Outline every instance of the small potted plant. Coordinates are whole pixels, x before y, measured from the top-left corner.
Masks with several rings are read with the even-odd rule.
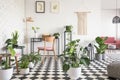
[[[13,48],[18,47],[18,40],[19,34],[18,36],[18,31],[16,31],[12,33],[12,38],[7,39],[5,42],[7,44],[6,47],[7,48],[10,44]]]
[[[96,40],[96,44],[94,45],[96,49],[97,54],[96,52],[95,57],[98,61],[99,61],[103,59],[104,58],[103,55],[105,54],[105,50],[109,47],[107,46],[109,45],[105,44],[105,39],[106,41],[107,37],[103,38],[99,37],[96,37],[95,42]]]
[[[23,55],[21,59],[19,64],[20,70],[20,74],[28,74],[29,72],[29,62],[28,55]]]
[[[10,80],[12,76],[13,72],[13,66],[12,68],[9,64],[9,60],[7,55],[5,60],[1,60],[0,63],[0,80]],[[13,48],[11,48],[13,47],[9,45],[8,48],[9,51],[12,57],[13,56],[15,55],[15,52]],[[6,75],[7,75],[7,76],[6,77]]]
[[[34,31],[36,39],[38,36],[37,31],[41,28],[33,26],[32,29]]]
[[[54,33],[53,36],[55,36],[56,39],[58,39],[60,35],[59,33]]]
[[[29,68],[33,68],[35,64],[39,62],[41,58],[40,55],[41,54],[35,53],[31,53],[28,55],[29,63]]]
[[[85,48],[81,47],[80,48],[79,41],[81,40],[78,39],[76,40],[71,41],[66,45],[66,49],[64,50],[64,54],[63,54],[59,56],[63,57],[63,66],[62,64],[63,71],[67,72],[70,78],[75,80],[79,78],[80,77],[81,69],[82,64],[83,65],[88,66],[90,63],[90,61],[87,55],[87,50]]]
[[[66,25],[65,28],[66,28],[66,32],[71,32],[73,27],[72,25]]]

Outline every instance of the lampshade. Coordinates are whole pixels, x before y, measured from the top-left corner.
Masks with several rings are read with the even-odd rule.
[[[26,17],[26,21],[29,22],[33,22],[35,21],[31,18],[33,17]]]
[[[120,23],[120,17],[116,15],[113,19],[112,22],[115,23]]]
[[[120,17],[118,16],[117,15],[117,0],[116,1],[116,16],[114,18],[113,16],[112,23],[117,24],[115,23],[120,23]]]

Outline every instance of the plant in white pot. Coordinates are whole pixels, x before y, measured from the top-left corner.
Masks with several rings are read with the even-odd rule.
[[[28,74],[29,72],[29,62],[28,55],[23,55],[21,59],[19,64],[20,70],[20,74]]]
[[[99,37],[96,37],[95,42],[96,40],[96,44],[94,45],[96,49],[97,54],[96,52],[95,56],[96,60],[100,61],[106,57],[102,57],[105,55],[105,51],[108,47],[107,43],[106,45],[105,43],[105,39],[106,41],[107,37],[103,38]]]
[[[77,40],[70,41],[66,46],[66,49],[64,50],[64,54],[63,54],[59,56],[63,57],[63,67],[62,65],[63,71],[67,72],[69,77],[72,79],[74,79],[74,80],[79,78],[81,73],[81,66],[83,65],[88,66],[90,63],[90,61],[87,55],[87,50],[84,48],[80,47],[79,42],[81,40],[77,39]]]
[[[33,26],[32,29],[33,30],[35,34],[35,38],[39,38],[38,37],[37,31],[41,28]]]
[[[40,54],[36,53],[31,53],[28,55],[29,63],[29,68],[33,68],[36,62],[37,64],[41,59],[41,58]]]
[[[8,56],[6,56],[6,59],[5,60],[2,60],[0,61],[0,80],[10,80],[13,74],[13,67],[11,67],[11,65],[9,65],[9,59]],[[9,45],[8,47],[8,50],[9,50],[11,56],[15,56],[15,52],[14,49],[12,48],[12,46]],[[6,54],[7,55],[7,54]]]

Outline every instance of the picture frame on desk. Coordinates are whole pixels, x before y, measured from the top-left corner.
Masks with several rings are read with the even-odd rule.
[[[35,7],[36,13],[45,13],[45,1],[36,1]]]

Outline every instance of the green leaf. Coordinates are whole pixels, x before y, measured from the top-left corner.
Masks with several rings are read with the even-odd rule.
[[[63,64],[63,71],[67,72],[68,69],[69,71],[70,65],[69,64]]]
[[[83,57],[80,59],[80,63],[86,66],[87,66],[91,63],[90,62],[89,58],[85,57]]]
[[[16,53],[12,46],[8,46],[8,49],[12,56],[15,56],[15,52]]]

